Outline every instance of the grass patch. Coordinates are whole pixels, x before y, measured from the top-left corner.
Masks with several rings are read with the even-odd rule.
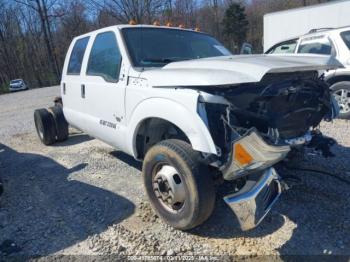
[[[5,84],[1,84],[0,87],[0,94],[8,93],[9,92],[9,88],[7,87],[9,87],[9,83],[3,83]]]

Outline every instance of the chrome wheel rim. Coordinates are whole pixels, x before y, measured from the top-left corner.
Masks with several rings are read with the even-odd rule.
[[[153,179],[153,190],[160,204],[168,211],[173,213],[177,213],[183,208],[185,201],[186,194],[185,190],[185,186],[178,171],[172,166],[168,165],[162,165],[158,170],[155,175]]]
[[[350,91],[349,91],[345,89],[341,89],[334,92],[334,96],[338,104],[340,109],[340,113],[349,113],[350,111]]]

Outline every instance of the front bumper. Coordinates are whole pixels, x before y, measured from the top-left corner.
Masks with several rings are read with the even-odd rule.
[[[282,190],[278,175],[274,168],[269,168],[262,172],[261,177],[257,181],[247,180],[246,184],[239,192],[225,196],[224,200],[230,207],[236,216],[242,230],[245,231],[255,228],[264,218],[268,213],[281,194]]]

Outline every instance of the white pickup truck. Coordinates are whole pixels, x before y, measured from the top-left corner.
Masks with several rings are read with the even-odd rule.
[[[42,142],[48,145],[68,138],[68,124],[95,137],[143,162],[142,172],[146,193],[156,213],[167,223],[176,228],[184,230],[192,228],[204,222],[212,213],[215,201],[215,181],[238,181],[230,194],[224,197],[224,201],[228,204],[236,215],[242,230],[252,229],[260,223],[282,192],[280,178],[273,166],[287,157],[294,149],[307,145],[315,145],[322,136],[316,128],[323,119],[330,120],[337,114],[336,104],[331,98],[328,87],[319,76],[318,70],[337,68],[338,63],[326,56],[278,56],[274,55],[244,56],[234,56],[221,44],[209,35],[191,30],[158,26],[134,25],[117,25],[92,32],[75,38],[69,48],[63,70],[61,86],[62,104],[59,100],[51,109],[37,109],[34,114],[37,131]]]

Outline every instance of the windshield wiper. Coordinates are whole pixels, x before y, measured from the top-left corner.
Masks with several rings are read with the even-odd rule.
[[[169,58],[146,58],[141,61],[144,63],[158,63],[167,64],[173,62],[183,61],[187,60],[191,60],[191,58],[185,58],[175,57],[171,57]]]

